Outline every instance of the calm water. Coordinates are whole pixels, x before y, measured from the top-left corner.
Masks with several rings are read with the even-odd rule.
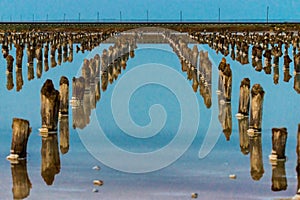
[[[60,76],[66,76],[70,82],[70,100],[72,95],[71,78],[80,76],[82,63],[84,58],[91,58],[97,53],[101,54],[103,49],[108,49],[110,44],[102,44],[91,52],[74,54],[74,61],[64,63],[43,73],[41,78],[28,81],[26,77],[27,73],[27,67],[23,67],[24,86],[20,92],[16,92],[15,88],[9,91],[6,89],[5,60],[0,58],[2,69],[0,76],[1,81],[0,90],[2,104],[0,118],[1,123],[0,146],[0,185],[0,199],[13,199],[13,189],[12,165],[4,158],[9,154],[12,129],[11,131],[12,117],[21,117],[29,120],[32,127],[32,131],[28,144],[27,172],[31,185],[30,193],[27,199],[181,199],[191,199],[191,194],[197,192],[199,199],[280,199],[291,198],[297,193],[297,156],[296,152],[298,123],[300,123],[299,108],[300,95],[293,89],[294,77],[288,82],[283,82],[283,69],[279,67],[280,75],[279,84],[275,85],[273,81],[273,75],[267,75],[263,72],[256,72],[250,64],[243,65],[231,59],[229,54],[226,58],[232,69],[232,96],[231,100],[232,130],[229,141],[226,138],[214,110],[218,110],[217,93],[216,93],[218,73],[217,67],[223,56],[211,49],[206,45],[197,45],[199,50],[207,51],[213,68],[212,89],[212,104],[210,108],[206,107],[198,89],[195,95],[199,106],[200,118],[199,122],[189,121],[199,125],[196,136],[192,143],[179,159],[170,165],[159,170],[147,173],[128,173],[116,170],[111,166],[107,166],[94,157],[87,149],[82,141],[82,137],[100,131],[95,124],[95,118],[107,136],[117,147],[136,153],[150,152],[161,148],[168,144],[175,136],[181,119],[180,103],[175,94],[166,87],[158,84],[147,84],[139,88],[132,94],[129,104],[129,110],[133,121],[140,126],[146,126],[150,121],[148,111],[152,104],[160,104],[164,107],[167,117],[164,126],[157,135],[144,139],[128,136],[115,122],[111,107],[111,99],[118,82],[125,78],[126,74],[139,67],[150,63],[152,65],[159,64],[167,66],[177,71],[184,79],[190,90],[185,93],[193,92],[192,82],[186,79],[186,73],[181,71],[181,62],[168,44],[145,44],[137,43],[134,57],[128,59],[126,68],[113,84],[109,84],[106,91],[101,91],[101,98],[95,109],[91,109],[88,123],[84,129],[73,129],[74,111],[70,105],[69,111],[70,143],[68,152],[64,154],[60,153],[60,169],[52,183],[48,186],[41,175],[41,168],[42,160],[41,156],[42,140],[38,130],[41,126],[40,107],[40,90],[46,79],[51,79],[58,90]],[[251,80],[251,86],[255,83],[260,83],[265,92],[263,107],[263,115],[261,139],[262,157],[263,169],[257,178],[251,173],[250,154],[245,155],[241,152],[238,122],[234,115],[238,112],[239,90],[240,82],[245,76]],[[281,173],[285,171],[287,186],[286,190],[275,192],[271,190],[272,184],[272,166],[269,161],[269,157],[272,147],[272,131],[273,127],[286,127],[288,131],[286,150],[287,161],[280,167]],[[209,129],[210,120],[218,124],[214,129],[221,134],[211,152],[205,158],[199,158],[199,150]],[[99,151],[109,151],[101,141],[95,148]],[[104,185],[100,187],[92,185],[95,179],[104,180]],[[190,124],[185,124],[183,128],[187,134],[191,134]],[[110,157],[126,164],[126,157]],[[260,148],[260,137],[253,144],[255,148]],[[98,171],[91,168],[97,164],[102,169]],[[237,178],[233,179],[228,178],[230,174],[235,174]],[[159,120],[163,120],[162,115],[155,115]],[[100,192],[92,193],[93,188],[97,188]],[[60,138],[58,133],[57,140],[59,150]],[[84,118],[89,110],[85,110],[85,114],[79,114]],[[181,91],[182,87],[179,83],[177,91]],[[23,59],[23,66],[26,66],[26,59]],[[24,164],[22,172],[27,173]],[[279,66],[284,65],[281,58]],[[292,66],[289,74],[293,74]],[[193,49],[194,44],[188,46]],[[133,80],[140,80],[140,76]],[[146,166],[148,163],[139,163]],[[125,101],[123,106],[127,106]],[[120,114],[119,118],[124,117]]]

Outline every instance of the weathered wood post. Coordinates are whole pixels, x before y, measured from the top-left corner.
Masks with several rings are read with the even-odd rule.
[[[250,80],[249,78],[245,78],[241,81],[240,88],[239,105],[237,117],[241,117],[250,115],[249,114],[250,100]]]
[[[300,51],[298,51],[298,52],[294,57],[294,72],[296,73],[300,73]]]
[[[263,107],[264,91],[260,84],[254,84],[251,90],[251,95],[252,99],[251,100],[250,119],[250,126],[248,132],[249,135],[253,135],[255,132],[259,132],[261,131],[262,119]]]
[[[12,75],[13,69],[13,64],[14,58],[10,55],[9,54],[6,58],[7,64],[6,75],[7,73],[7,82],[6,86],[8,90],[9,90],[13,89],[14,85],[13,80],[13,73]]]
[[[31,128],[28,120],[17,118],[13,118],[12,125],[12,138],[10,154],[7,158],[7,159],[12,160],[22,159],[26,158],[27,150],[27,143],[31,132]]]
[[[192,71],[192,81],[193,79],[192,87],[195,93],[196,91],[197,93],[199,83],[198,78],[198,73],[197,75],[198,71],[195,67],[194,69],[190,70]]]
[[[56,45],[53,43],[52,42],[50,49],[50,53],[51,67],[53,68],[57,66],[57,63],[55,59]]]
[[[27,170],[27,161],[25,160],[21,160],[16,164],[11,163],[11,170],[13,186],[12,188],[13,196],[14,199],[24,199],[29,196],[32,185],[29,178]]]
[[[61,168],[60,163],[60,158],[59,154],[58,145],[57,134],[51,134],[46,137],[42,137],[41,157],[42,162],[41,163],[41,175],[47,185],[52,185],[54,180],[55,175],[59,173]]]
[[[61,65],[62,59],[62,47],[60,43],[58,43],[57,46],[57,54],[58,52],[57,57],[57,64],[60,65]]]
[[[287,137],[288,133],[286,128],[285,127],[283,128],[272,128],[272,151],[270,156],[269,157],[271,161],[275,161],[276,162],[278,160],[285,160],[286,156],[285,155],[285,150]]]
[[[247,131],[249,128],[249,121],[247,116],[246,118],[244,118],[238,119],[239,133],[240,146],[241,152],[245,155],[247,155],[249,152],[249,136],[247,135]]]
[[[62,43],[63,55],[63,62],[66,62],[68,59],[68,50],[67,43],[65,41]]]
[[[293,77],[290,75],[290,71],[291,70],[287,69],[282,70],[284,71],[284,80],[283,78],[284,82],[289,82],[289,80]]]
[[[250,155],[250,165],[251,171],[250,169],[251,176],[253,180],[260,180],[264,173],[263,161],[262,156],[262,148],[261,135],[256,135],[258,136],[250,137],[249,137]]]
[[[57,132],[57,128],[59,109],[60,104],[59,97],[59,91],[57,91],[54,87],[52,80],[48,79],[47,79],[41,89],[41,111],[42,127],[40,130],[41,133],[47,133],[51,131]]]
[[[276,65],[273,67],[274,71],[273,76],[273,80],[274,84],[278,84],[279,78],[279,69],[278,65]]]
[[[44,70],[45,72],[49,70],[48,56],[49,52],[49,44],[47,41],[44,48]]]
[[[300,94],[300,73],[299,73],[295,75],[294,78],[294,86],[293,86],[295,91],[299,94]]]
[[[42,64],[43,62],[42,58],[43,60],[42,46],[40,45],[38,45],[36,49],[35,56],[37,60],[37,68],[36,72],[37,74],[37,78],[41,78],[43,69],[43,68]]]
[[[63,115],[68,114],[69,108],[69,81],[67,77],[63,76],[60,79],[60,109],[60,113]]]
[[[272,183],[271,190],[274,191],[279,191],[286,190],[287,188],[287,181],[285,167],[285,161],[277,161],[276,163],[272,164]]]
[[[17,89],[16,87],[17,92],[21,90],[24,83],[23,79],[22,68],[16,68],[16,81]]]
[[[61,116],[59,121],[60,125],[59,124],[60,130],[59,129],[60,138],[60,151],[62,154],[66,154],[68,152],[69,148],[69,116],[67,115],[63,115],[65,116]]]

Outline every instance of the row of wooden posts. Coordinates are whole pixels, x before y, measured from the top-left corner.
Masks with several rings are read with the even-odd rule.
[[[265,33],[261,34],[257,33],[242,33],[221,32],[219,33],[198,33],[192,34],[192,38],[196,39],[203,44],[207,44],[218,53],[219,52],[225,56],[227,56],[231,51],[231,58],[241,63],[242,65],[249,64],[249,48],[252,46],[251,56],[252,60],[252,65],[256,71],[260,71],[264,70],[266,74],[271,74],[273,68],[273,78],[274,84],[279,84],[279,61],[280,57],[283,57],[283,70],[284,74],[283,81],[288,82],[293,77],[290,73],[290,64],[294,60],[294,89],[300,94],[300,50],[299,35],[291,33],[283,34],[273,34]],[[289,57],[289,49],[291,43],[293,50],[293,60]],[[282,49],[284,45],[284,53]]]

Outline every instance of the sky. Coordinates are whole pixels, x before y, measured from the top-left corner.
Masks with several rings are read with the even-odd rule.
[[[122,0],[92,0],[88,1],[70,0],[47,0],[43,1],[37,0],[17,0],[13,1],[7,0],[1,0],[0,5],[3,8],[0,15],[2,21],[39,21],[46,20],[48,14],[48,20],[65,20],[69,21],[73,20],[97,20],[97,13],[99,13],[99,21],[106,21],[120,20],[120,15],[123,21],[128,20],[143,20],[147,19],[147,9],[149,21],[162,20],[180,20],[180,13],[182,10],[182,21],[194,21],[198,20],[207,21],[217,21],[219,14],[219,7],[221,12],[220,18],[224,21],[262,21],[266,20],[267,12],[267,7],[269,7],[269,21],[300,21],[300,13],[298,10],[300,7],[300,1],[294,0],[287,1],[273,0],[250,0],[246,1],[234,0],[229,1],[215,0],[159,0],[145,0],[141,1],[131,0],[126,1]]]

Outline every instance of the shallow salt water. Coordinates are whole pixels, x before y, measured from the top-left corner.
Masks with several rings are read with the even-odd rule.
[[[199,151],[204,141],[211,120],[219,123],[218,116],[212,115],[214,109],[218,110],[218,105],[213,100],[211,108],[207,109],[199,92],[195,93],[199,108],[200,116],[200,122],[189,121],[200,124],[196,135],[188,149],[173,163],[161,169],[147,173],[128,173],[116,170],[113,166],[107,166],[97,159],[97,155],[91,153],[82,138],[93,133],[98,134],[99,129],[95,125],[95,117],[109,140],[120,148],[136,153],[145,153],[157,150],[170,143],[175,136],[181,119],[180,103],[174,94],[165,87],[155,84],[148,84],[137,89],[131,96],[129,110],[133,121],[140,126],[145,126],[151,121],[148,112],[152,104],[160,104],[164,107],[167,117],[164,126],[157,135],[143,139],[129,136],[117,126],[110,105],[112,96],[117,83],[131,70],[144,64],[153,63],[166,65],[177,71],[186,79],[186,73],[182,72],[180,62],[168,44],[137,44],[134,58],[130,58],[127,62],[127,67],[113,84],[109,85],[107,91],[101,91],[101,98],[96,108],[91,111],[90,121],[84,129],[72,129],[73,120],[72,107],[69,108],[70,149],[66,154],[60,153],[60,170],[55,176],[52,185],[47,185],[41,175],[41,157],[42,139],[37,128],[41,127],[40,110],[40,90],[46,79],[51,78],[57,90],[59,86],[59,80],[62,75],[67,76],[71,84],[72,77],[79,75],[83,59],[93,57],[95,52],[102,53],[103,48],[108,48],[108,44],[102,44],[93,53],[75,54],[73,63],[65,63],[44,73],[41,78],[27,81],[26,77],[27,71],[23,67],[24,81],[23,89],[19,92],[6,90],[5,68],[3,67],[0,76],[2,82],[0,86],[1,102],[1,110],[0,119],[1,123],[0,146],[0,199],[13,199],[11,164],[4,158],[9,154],[11,138],[11,125],[13,117],[21,117],[29,120],[32,127],[32,132],[28,142],[27,174],[32,185],[28,199],[110,199],[165,199],[191,199],[191,193],[198,193],[198,199],[272,199],[291,198],[296,194],[298,181],[296,169],[297,161],[296,149],[298,124],[300,123],[299,108],[300,95],[293,89],[293,78],[287,83],[280,77],[278,85],[274,85],[272,75],[267,75],[262,72],[256,72],[250,64],[243,66],[227,56],[227,61],[231,66],[233,79],[232,88],[231,110],[232,116],[232,132],[227,142],[220,125],[216,129],[220,134],[215,145],[205,158],[199,158]],[[261,84],[265,92],[263,107],[263,114],[261,143],[264,174],[257,180],[253,180],[250,171],[250,155],[245,155],[241,152],[238,125],[238,120],[234,117],[238,109],[239,89],[240,81],[247,76],[251,81],[251,86],[255,83]],[[272,166],[269,161],[269,157],[272,147],[272,134],[271,129],[275,127],[286,127],[288,131],[286,150],[287,161],[284,163],[287,183],[287,190],[276,192],[271,191],[272,181]],[[212,72],[217,72],[217,67],[222,58],[222,54],[217,54],[206,45],[198,45],[198,48],[208,52],[214,68]],[[105,149],[105,142],[101,141],[93,148],[100,152],[113,153],[112,149]],[[117,157],[112,155],[111,160],[121,164],[126,165],[128,157]],[[176,152],[178,148],[172,148],[157,160],[161,161]],[[104,185],[100,187],[92,185],[95,179],[104,180]],[[190,124],[184,124],[185,133],[190,135]],[[92,169],[94,165],[99,165],[102,169],[98,171]],[[235,174],[237,178],[233,180],[229,178],[229,174]],[[146,162],[137,164],[146,167],[150,164]],[[5,60],[0,59],[0,65],[5,66]],[[216,88],[217,82],[212,82],[212,89]],[[100,192],[92,193],[93,188],[97,188]],[[216,91],[212,90],[213,99],[215,99]],[[187,80],[185,84],[189,84],[192,92],[191,82]],[[58,150],[60,143],[60,138],[58,133]],[[97,142],[97,138],[88,138],[93,140]],[[156,118],[163,119],[161,114]],[[70,83],[70,99],[72,88]],[[23,59],[23,66],[27,62]],[[219,75],[215,73],[211,76]]]

